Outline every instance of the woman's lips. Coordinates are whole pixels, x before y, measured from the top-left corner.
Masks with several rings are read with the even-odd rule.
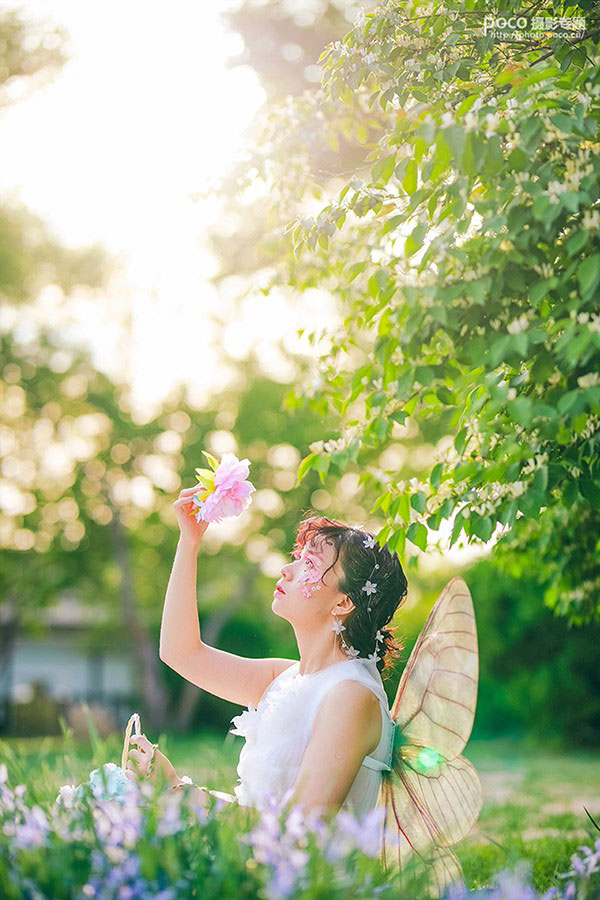
[[[275,593],[280,593],[284,594],[285,593],[282,588],[278,585],[277,584],[274,590]]]

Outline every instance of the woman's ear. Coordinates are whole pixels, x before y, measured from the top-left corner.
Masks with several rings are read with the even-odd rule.
[[[334,609],[334,612],[339,615],[344,615],[350,613],[355,607],[353,603],[347,595],[343,593],[342,598]]]

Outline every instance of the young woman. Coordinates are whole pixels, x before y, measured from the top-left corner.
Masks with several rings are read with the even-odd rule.
[[[272,599],[272,612],[288,620],[294,630],[300,659],[242,657],[207,645],[202,641],[196,598],[197,553],[207,524],[189,515],[196,486],[182,490],[174,506],[181,532],[166,593],[160,636],[160,658],[189,681],[222,698],[247,707],[242,714],[233,718],[233,732],[247,738],[240,755],[235,795],[212,792],[221,797],[260,808],[268,798],[286,799],[310,809],[333,812],[343,807],[360,816],[377,805],[382,771],[390,771],[394,728],[380,673],[390,658],[402,649],[386,626],[407,595],[407,581],[398,559],[362,530],[325,517],[308,516],[299,524],[291,561],[283,566]],[[153,756],[152,778],[160,771],[172,789],[184,784],[167,758],[143,734],[132,738],[137,748],[129,752],[132,776],[146,775]],[[195,787],[197,801],[207,800],[206,789]]]

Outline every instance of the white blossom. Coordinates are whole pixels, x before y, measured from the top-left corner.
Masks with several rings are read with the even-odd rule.
[[[594,386],[600,383],[600,373],[596,372],[589,372],[582,376],[578,377],[577,382],[580,388],[586,388]]]
[[[507,331],[511,334],[515,334],[524,331],[527,327],[528,321],[527,316],[524,314],[519,317],[511,322],[507,326]]]

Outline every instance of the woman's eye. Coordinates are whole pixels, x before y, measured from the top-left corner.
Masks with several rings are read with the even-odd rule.
[[[309,558],[307,558],[306,561],[306,563],[310,563],[311,565],[315,565],[311,562],[313,561]]]

